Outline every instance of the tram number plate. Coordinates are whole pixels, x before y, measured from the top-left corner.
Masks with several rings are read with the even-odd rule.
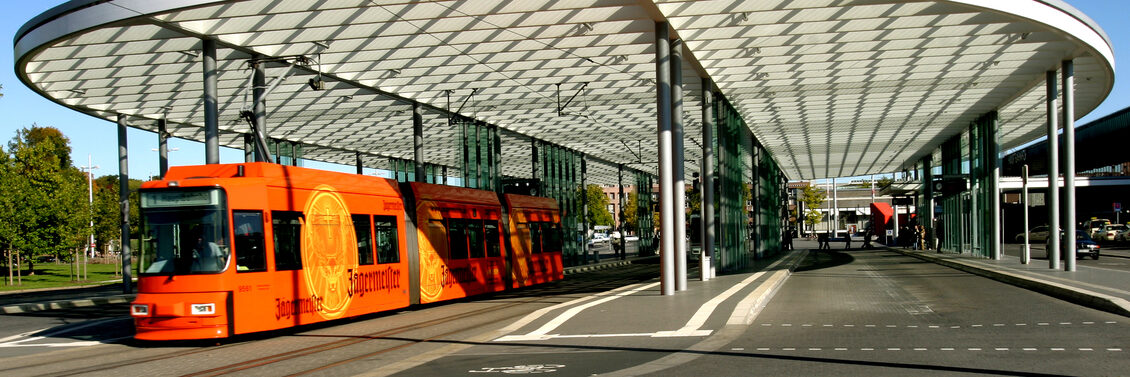
[[[522,365],[502,367],[484,367],[477,370],[469,370],[468,373],[492,373],[515,374],[531,374],[552,373],[558,371],[558,369],[565,367],[565,365],[555,364],[533,364],[529,365]]]
[[[238,291],[241,292],[250,292],[252,289],[250,285],[241,285],[238,287]]]
[[[215,314],[215,304],[210,303],[206,304],[190,304],[191,310],[191,314],[196,315],[206,315]]]

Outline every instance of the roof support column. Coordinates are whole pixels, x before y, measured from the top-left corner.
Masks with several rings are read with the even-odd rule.
[[[219,164],[219,157],[218,98],[217,81],[218,73],[216,67],[216,44],[214,40],[208,39],[202,40],[204,102],[205,146],[206,164]],[[162,169],[162,178],[164,175],[164,169]]]
[[[675,253],[675,291],[687,291],[686,223],[686,205],[684,140],[682,59],[684,44],[682,40],[677,39],[672,42],[671,51],[671,58],[672,118],[672,141],[673,167],[672,184],[674,204],[673,209]]]
[[[671,65],[670,43],[667,22],[656,22],[656,60],[657,112],[657,141],[659,152],[660,220],[661,291],[663,295],[673,295],[675,291],[674,280],[675,248],[673,182],[672,136]]]
[[[1074,76],[1072,60],[1064,60],[1062,65],[1063,115],[1064,139],[1063,150],[1064,196],[1063,205],[1064,227],[1066,236],[1063,246],[1065,264],[1063,268],[1067,271],[1075,271],[1076,248],[1075,235],[1076,231],[1075,196],[1075,158],[1074,143],[1075,139],[1074,130]]]
[[[616,251],[620,260],[626,260],[626,240],[627,234],[624,225],[624,215],[625,217],[624,207],[625,203],[623,178],[624,164],[618,164],[617,179],[618,192],[617,201],[617,227],[620,237],[620,249]]]
[[[163,118],[157,120],[158,149],[159,153],[159,176],[163,179],[168,169],[168,147],[167,142],[168,138],[167,127],[167,119],[162,117]]]
[[[360,152],[355,152],[355,160],[356,174],[361,175],[363,174],[363,167],[362,156]]]
[[[256,162],[255,156],[256,156],[254,140],[254,134],[243,134],[244,138],[244,162]]]
[[[425,164],[423,154],[423,124],[422,115],[420,109],[420,104],[417,102],[412,102],[413,141],[414,153],[415,177],[417,182],[426,182]]]
[[[265,94],[266,90],[265,70],[264,63],[256,61],[253,65],[252,89],[253,97],[253,119],[255,126],[256,138],[260,148],[257,149],[256,156],[256,161],[260,161],[274,162],[270,157],[271,152],[267,148],[266,141],[266,136],[268,133],[266,129],[266,111]]]
[[[1048,153],[1047,157],[1048,177],[1047,199],[1045,203],[1047,207],[1048,215],[1049,234],[1047,248],[1047,254],[1050,269],[1059,269],[1060,243],[1061,237],[1057,233],[1060,228],[1059,214],[1058,179],[1059,172],[1058,165],[1058,152],[1057,117],[1058,107],[1057,103],[1058,95],[1058,90],[1056,86],[1056,70],[1046,71],[1046,108],[1048,140]]]
[[[123,293],[128,294],[133,293],[132,285],[131,266],[129,207],[129,182],[128,167],[127,120],[125,114],[117,114],[117,120],[119,175],[119,194],[120,220],[120,238],[123,285]]]
[[[923,192],[923,199],[920,205],[924,207],[921,211],[923,218],[922,224],[925,228],[926,232],[923,249],[928,250],[932,250],[935,246],[935,234],[934,225],[935,221],[934,212],[934,194],[933,180],[934,178],[932,169],[933,161],[933,155],[928,154],[922,158],[922,166],[923,172],[922,176]],[[871,194],[874,195],[874,189]]]
[[[700,174],[702,181],[701,208],[702,246],[700,262],[701,266],[701,280],[706,281],[714,276],[714,269],[711,261],[713,256],[713,247],[715,238],[714,213],[714,166],[713,133],[714,128],[712,83],[706,78],[701,78],[703,91],[702,96],[702,152],[703,161],[700,167]]]
[[[985,120],[986,124],[984,136],[986,140],[987,152],[984,157],[988,170],[988,187],[991,209],[991,223],[988,231],[992,233],[990,239],[992,243],[990,252],[993,260],[999,260],[1003,259],[1001,193],[1000,186],[1000,169],[1001,165],[1000,146],[998,112],[992,111]]]
[[[587,178],[587,160],[583,154],[580,155],[581,169],[580,180],[582,208],[581,212],[582,216],[584,233],[584,242],[582,242],[582,248],[584,249],[585,263],[588,263],[588,255],[590,251],[588,240],[591,236],[587,233],[590,228],[589,217],[589,206],[588,189],[586,184]],[[592,260],[594,264],[599,262],[599,253],[593,250]]]

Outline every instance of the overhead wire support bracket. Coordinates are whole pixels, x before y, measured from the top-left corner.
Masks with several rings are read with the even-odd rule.
[[[557,90],[556,96],[557,102],[557,110],[558,116],[563,116],[565,115],[564,111],[571,103],[587,86],[589,82],[584,82],[570,98],[563,104],[561,102],[561,94],[560,96],[561,89],[560,87],[562,83],[556,84]]]

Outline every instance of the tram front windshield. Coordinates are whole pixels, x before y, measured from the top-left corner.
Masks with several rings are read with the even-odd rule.
[[[144,274],[171,275],[221,273],[228,264],[231,253],[228,238],[223,193],[220,189],[141,191],[141,218],[142,228],[139,264],[139,273]]]

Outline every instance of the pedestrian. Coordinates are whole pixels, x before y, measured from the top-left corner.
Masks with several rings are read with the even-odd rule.
[[[871,227],[867,227],[865,230],[864,235],[864,240],[862,246],[860,247],[866,249],[870,249],[874,246],[871,245],[871,238],[873,233],[873,229]]]
[[[793,250],[793,232],[791,228],[785,231],[783,235],[782,246],[782,250]]]
[[[818,237],[818,250],[830,249],[829,244],[829,237],[827,233],[819,233],[817,239]]]
[[[851,249],[851,232],[847,232],[845,235],[845,250]]]

